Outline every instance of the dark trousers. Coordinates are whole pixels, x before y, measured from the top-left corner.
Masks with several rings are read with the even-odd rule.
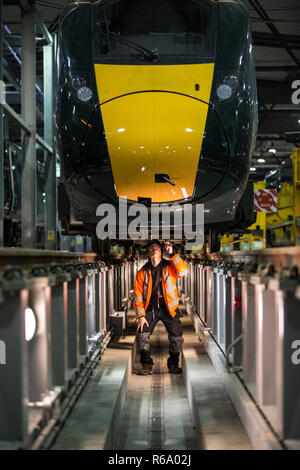
[[[182,351],[183,337],[182,338],[183,332],[182,325],[180,319],[180,314],[178,309],[176,315],[173,319],[165,308],[156,309],[158,308],[151,308],[146,311],[146,320],[148,321],[149,327],[144,325],[143,331],[139,331],[136,336],[137,348],[140,353],[140,362],[143,364],[153,364],[153,360],[151,356],[150,341],[150,337],[153,332],[156,325],[159,321],[162,321],[167,330],[169,341],[169,350],[168,367],[172,364],[178,365],[180,353]]]

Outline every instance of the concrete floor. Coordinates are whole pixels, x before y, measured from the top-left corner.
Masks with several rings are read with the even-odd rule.
[[[127,342],[124,341],[120,344],[116,343],[112,343],[105,353],[103,357],[94,371],[92,376],[79,398],[65,424],[53,445],[51,450],[100,450],[114,448],[115,437],[122,406],[125,399],[127,383],[127,379],[131,372],[131,357],[132,339],[129,337]]]
[[[189,317],[185,316],[183,319],[184,329],[184,355],[185,374],[190,404],[197,429],[198,444],[199,448],[209,450],[249,450],[253,449],[249,438],[241,422],[217,372],[205,350],[204,344],[200,342]]]
[[[52,448],[57,449],[105,449],[128,450],[164,449],[173,450],[212,449],[251,449],[251,443],[223,387],[222,383],[195,332],[189,317],[185,316],[182,320],[184,328],[184,352],[185,374],[175,375],[169,374],[166,366],[168,355],[168,338],[162,322],[157,325],[151,339],[151,343],[155,364],[153,374],[149,376],[141,376],[136,373],[141,368],[138,355],[135,359],[132,374],[131,353],[135,335],[135,327],[131,319],[128,335],[118,343],[114,343],[108,348],[81,396]],[[186,381],[189,388],[187,394]]]
[[[156,327],[151,339],[152,356],[155,364],[152,376],[142,376],[132,373],[129,383],[127,397],[120,425],[120,431],[117,437],[117,447],[119,450],[170,449],[179,450],[197,449],[197,440],[187,397],[183,374],[177,375],[169,374],[167,369],[168,347],[168,340],[165,328],[161,322]],[[137,361],[133,368],[137,370],[141,367]]]

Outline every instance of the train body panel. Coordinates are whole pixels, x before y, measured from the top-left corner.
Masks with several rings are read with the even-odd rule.
[[[125,0],[103,1],[94,5],[75,3],[66,8],[61,19],[59,37],[59,89],[57,99],[57,130],[64,182],[75,219],[86,225],[97,224],[96,209],[103,201],[118,204],[118,196],[126,196],[132,203],[144,197],[153,202],[203,203],[205,207],[205,222],[207,226],[228,223],[232,225],[237,217],[246,186],[257,127],[257,104],[255,72],[248,12],[240,2],[213,2],[206,0],[136,2]],[[168,176],[175,186],[156,178],[156,174]]]
[[[169,202],[193,197],[196,175],[205,127],[212,82],[214,64],[167,66],[138,66],[100,65],[96,64],[95,69],[101,110],[114,178],[117,195],[135,201],[140,197],[151,198],[152,202]],[[155,174],[167,174],[176,185],[155,183]]]

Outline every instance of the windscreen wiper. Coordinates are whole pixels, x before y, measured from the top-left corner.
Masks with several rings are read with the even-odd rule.
[[[133,48],[139,52],[140,52],[141,56],[143,60],[152,61],[153,61],[157,60],[158,56],[157,51],[146,48],[137,43],[127,39],[125,37],[110,31],[106,32],[100,32],[100,35],[105,36],[103,37],[113,38],[119,41],[128,46]]]

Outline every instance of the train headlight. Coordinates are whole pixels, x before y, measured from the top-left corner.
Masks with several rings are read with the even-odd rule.
[[[220,101],[224,101],[230,99],[233,93],[233,89],[228,85],[223,83],[217,89],[217,95]]]
[[[72,82],[72,86],[76,91],[78,90],[82,87],[85,87],[86,85],[86,80],[84,78],[77,76],[73,78],[71,84]]]
[[[77,95],[78,99],[83,102],[87,102],[91,100],[93,94],[91,89],[89,87],[85,86],[78,88]]]
[[[223,77],[220,77],[220,81],[216,92],[219,101],[225,101],[231,99],[238,89],[239,81],[240,71],[236,71],[232,73],[223,74]]]
[[[238,78],[234,75],[228,75],[230,76],[226,76],[223,81],[224,84],[227,85],[233,89],[235,89],[237,87],[238,83]]]

